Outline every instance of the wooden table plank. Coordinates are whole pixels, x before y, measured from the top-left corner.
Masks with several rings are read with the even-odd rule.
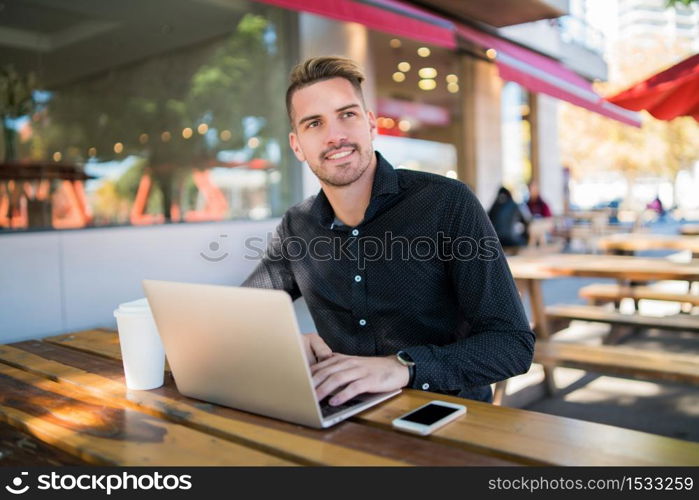
[[[683,235],[699,235],[699,224],[685,224],[680,227],[680,233]]]
[[[660,380],[699,385],[699,356],[650,351],[614,345],[584,345],[565,342],[539,341],[536,345],[534,358],[535,362],[580,369],[597,371],[608,374],[617,374],[623,376],[653,380]]]
[[[408,463],[419,465],[516,465],[511,461],[501,460],[445,446],[434,447],[415,438],[347,422],[326,430],[311,429],[214,405],[203,403],[180,395],[169,377],[165,387],[152,391],[125,391],[121,362],[96,357],[43,342],[32,341],[15,344],[23,350],[8,346],[0,346],[0,361],[39,372],[44,376],[66,383],[73,384],[102,397],[117,398],[146,411],[221,437],[282,454],[291,458],[311,464],[340,465],[404,465]]]
[[[118,335],[115,330],[101,329],[89,329],[67,334],[53,336],[42,339],[42,341],[56,344],[112,359],[121,359],[121,353]]]
[[[555,304],[544,308],[548,317],[613,324],[619,324],[647,328],[656,328],[666,330],[676,330],[699,333],[699,316],[695,315],[683,314],[668,316],[652,316],[636,314],[628,314],[606,309],[600,306]]]
[[[594,283],[581,287],[578,292],[579,296],[590,301],[616,301],[626,298],[631,298],[637,300],[654,300],[672,302],[694,306],[699,306],[699,294],[668,292],[653,286],[626,286],[608,283]]]
[[[24,466],[28,465],[37,466],[56,466],[69,465],[73,466],[88,465],[86,462],[57,448],[48,445],[35,437],[8,424],[0,422],[0,466]]]
[[[600,239],[597,243],[599,248],[605,251],[626,251],[631,252],[653,250],[688,250],[695,254],[699,254],[699,237],[695,236],[671,235],[639,233],[628,233],[624,234],[615,234]]]
[[[606,425],[505,407],[498,407],[478,401],[467,401],[468,413],[425,439],[465,447],[512,458],[550,465],[599,465],[650,466],[699,465],[699,443],[695,443]],[[445,400],[463,404],[464,400],[444,395],[408,390],[376,409],[361,413],[358,419],[364,422],[382,426],[396,417],[433,399]]]
[[[554,277],[572,276],[583,277],[603,277],[623,280],[646,281],[664,280],[699,281],[699,261],[695,260],[688,263],[680,263],[661,258],[652,258],[625,256],[578,254],[556,254],[540,257],[511,257],[507,259],[513,276],[517,279],[546,279]]]
[[[48,444],[95,464],[118,465],[173,465],[294,465],[283,459],[133,410],[120,407],[109,401],[91,396],[67,384],[57,383],[35,374],[0,364],[0,419],[33,435]],[[212,447],[217,453],[211,453]]]
[[[121,350],[118,335],[115,330],[104,328],[96,328],[71,333],[48,337],[42,340],[44,341],[57,344],[81,351],[102,356],[111,359],[121,359]],[[165,363],[165,372],[171,371],[166,358]]]

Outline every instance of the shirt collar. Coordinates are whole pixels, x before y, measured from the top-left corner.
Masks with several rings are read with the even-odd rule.
[[[369,214],[369,207],[375,206],[375,199],[382,195],[399,193],[400,191],[398,176],[393,167],[378,151],[375,151],[377,162],[375,173],[372,186],[372,192],[367,214]],[[311,213],[319,219],[322,225],[330,227],[334,221],[335,217],[334,212],[322,188],[317,195],[310,209]]]

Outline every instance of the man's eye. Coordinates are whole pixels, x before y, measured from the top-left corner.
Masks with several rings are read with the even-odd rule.
[[[343,117],[348,117],[357,115],[356,114],[356,113],[351,111],[346,111],[348,112],[343,113]]]
[[[314,128],[320,124],[320,122],[316,120],[315,121],[309,122],[307,128]]]

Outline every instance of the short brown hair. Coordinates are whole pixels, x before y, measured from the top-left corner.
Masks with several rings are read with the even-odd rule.
[[[286,106],[289,119],[293,128],[292,108],[291,101],[294,93],[298,90],[315,83],[326,80],[339,77],[345,79],[351,83],[360,98],[364,106],[364,100],[361,85],[365,78],[359,66],[352,60],[347,58],[336,56],[322,56],[308,59],[304,62],[297,64],[292,70],[290,76],[290,84],[286,93]]]

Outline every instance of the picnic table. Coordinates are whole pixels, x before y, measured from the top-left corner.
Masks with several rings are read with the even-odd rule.
[[[668,317],[657,317],[623,314],[619,312],[604,310],[595,306],[563,305],[545,306],[541,285],[544,280],[561,277],[592,277],[611,278],[623,282],[670,280],[691,282],[699,280],[699,261],[680,263],[661,258],[645,258],[630,256],[578,254],[560,254],[535,257],[508,257],[510,269],[521,291],[529,295],[533,327],[538,341],[548,342],[552,334],[549,318],[564,319],[576,319],[629,327],[671,329],[699,333],[699,317],[692,315],[684,315]],[[681,358],[664,355],[656,362],[663,365],[663,369],[655,372],[667,379],[676,378],[695,381],[699,380],[699,360]],[[614,346],[595,347],[595,353],[578,350],[567,354],[563,364],[574,359],[582,366],[582,358],[586,358],[588,366],[602,367],[599,358],[611,359],[619,356]],[[550,394],[554,392],[553,366],[558,363],[544,363],[545,383]],[[612,371],[639,374],[638,366],[629,362],[620,363],[616,366],[607,365]],[[552,359],[549,353],[556,348],[541,343],[541,352],[535,352],[535,360]],[[506,384],[499,384],[495,391],[499,397],[504,393]],[[689,372],[682,375],[677,369],[680,364]],[[632,358],[625,352],[626,359]]]
[[[619,253],[624,252],[632,254],[639,251],[656,250],[670,250],[691,251],[695,258],[699,257],[699,236],[671,235],[640,233],[620,233],[601,238],[598,242],[599,248],[608,253]]]
[[[543,280],[559,277],[595,277],[616,279],[622,281],[642,281],[675,280],[690,282],[699,281],[699,261],[680,263],[661,258],[645,258],[630,256],[575,254],[557,254],[541,256],[515,256],[507,258],[510,269],[522,292],[529,295],[533,326],[539,337],[548,338],[550,333],[546,319],[546,314],[541,285]]]
[[[611,278],[615,279],[645,281],[664,280],[699,281],[699,260],[686,263],[677,262],[662,258],[608,255],[572,254],[556,254],[552,255],[525,257],[511,257],[507,259],[515,279],[526,280],[538,280],[566,276]]]
[[[19,429],[44,446],[57,450],[52,457],[68,456],[71,463],[126,465],[268,465],[274,466],[317,465],[394,466],[417,465],[443,466],[454,465],[699,465],[699,444],[636,431],[408,389],[399,395],[330,429],[317,430],[188,398],[179,394],[169,373],[163,387],[149,391],[130,391],[125,388],[117,333],[109,330],[93,330],[0,346],[0,419],[7,424],[0,431]],[[435,398],[466,404],[467,414],[427,438],[394,431],[390,422],[399,415]]]
[[[681,226],[680,231],[681,234],[686,235],[699,236],[699,224],[686,224]]]

